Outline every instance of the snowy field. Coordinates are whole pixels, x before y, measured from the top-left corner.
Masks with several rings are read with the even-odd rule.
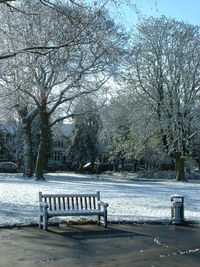
[[[170,222],[170,196],[173,194],[183,194],[185,197],[185,219],[200,222],[200,183],[177,183],[165,180],[156,182],[150,181],[126,181],[116,180],[111,177],[97,176],[66,173],[58,174],[46,174],[46,182],[37,182],[31,179],[25,179],[19,174],[0,174],[0,226],[17,225],[25,225],[38,223],[38,192],[41,191],[45,193],[92,193],[100,190],[102,200],[109,203],[108,216],[108,221],[128,221],[147,222],[151,221],[166,222]]]

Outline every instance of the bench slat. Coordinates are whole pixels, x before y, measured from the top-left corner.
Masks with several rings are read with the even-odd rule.
[[[54,197],[53,200],[54,206],[54,210],[56,210],[56,197]]]
[[[89,195],[89,208],[92,209],[91,201],[91,197]]]
[[[69,197],[67,197],[67,209],[70,210],[70,206]]]
[[[84,198],[80,197],[81,209],[82,211],[83,209],[83,199]]]
[[[49,209],[52,210],[51,198],[49,196],[48,201],[49,199]]]
[[[62,197],[63,203],[63,210],[65,210],[65,197]]]
[[[67,212],[61,211],[51,212],[47,213],[49,214],[49,217],[60,216],[83,216],[98,215],[103,215],[103,212],[102,212],[98,210],[85,210],[83,211],[71,210]]]
[[[96,209],[96,199],[97,198],[93,197],[93,208]]]
[[[90,196],[93,197],[97,197],[98,194],[97,193],[95,194],[56,194],[56,197],[86,197]],[[45,197],[49,198],[47,197],[53,197],[51,198],[55,197],[55,194],[42,194],[43,199]]]
[[[72,206],[72,210],[74,210],[74,197],[71,197]]]
[[[58,207],[60,211],[61,209],[61,200],[59,196],[58,198]]]
[[[76,209],[79,210],[79,206],[78,197],[76,197]]]

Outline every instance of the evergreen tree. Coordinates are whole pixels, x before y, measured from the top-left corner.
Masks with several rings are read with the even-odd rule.
[[[101,121],[100,116],[98,113],[98,108],[95,102],[89,97],[85,97],[78,102],[75,109],[75,113],[76,115],[74,119],[74,125],[70,139],[71,143],[68,151],[68,155],[73,159],[73,163],[75,163],[80,171],[83,167],[86,162],[91,162],[91,171],[94,171],[95,160],[97,159],[99,151],[99,133],[101,126]]]

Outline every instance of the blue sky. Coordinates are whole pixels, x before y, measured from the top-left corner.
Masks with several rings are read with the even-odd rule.
[[[174,18],[178,20],[184,20],[182,21],[195,25],[199,25],[200,27],[200,0],[134,0],[142,15],[157,17],[164,15],[168,17]],[[134,10],[129,7],[123,7],[121,17],[123,17],[123,24],[129,28],[137,22],[137,16],[134,11]]]

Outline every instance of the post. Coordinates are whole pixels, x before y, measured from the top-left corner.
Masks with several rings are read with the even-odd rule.
[[[42,208],[40,204],[42,201],[42,192],[39,192],[39,213],[40,211],[39,218],[39,229],[43,228],[42,227],[42,223],[43,217],[41,214],[42,212]]]
[[[99,212],[101,208],[100,207],[99,200],[100,202],[100,193],[101,192],[97,191],[97,198],[98,208]],[[102,216],[98,215],[97,220],[98,225],[100,225],[100,217]]]
[[[107,208],[108,207],[104,206],[104,227],[107,227]]]
[[[47,219],[48,221],[47,212],[47,207],[45,207],[47,206],[43,207],[43,213],[44,211],[43,220],[43,228],[46,232],[47,230]]]

